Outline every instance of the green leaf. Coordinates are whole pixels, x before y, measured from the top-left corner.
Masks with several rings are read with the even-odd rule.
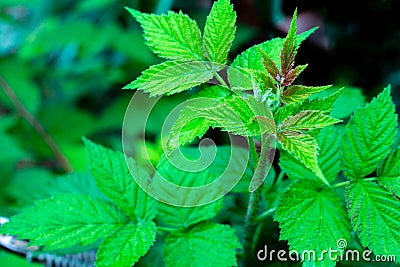
[[[395,194],[400,198],[400,146],[398,149],[389,154],[389,155],[384,161],[377,171],[377,175],[380,183],[385,187]]]
[[[272,96],[271,92],[276,94],[277,88],[277,81],[271,77],[277,77],[265,71],[247,69],[240,67],[235,68],[229,67],[227,70],[228,79],[231,90],[238,93],[242,91],[253,91],[258,99],[263,99],[264,103],[266,98]],[[260,96],[257,96],[257,91],[260,91]]]
[[[292,86],[288,86],[281,96],[281,97],[284,102],[284,103],[289,104],[300,102],[304,100],[310,96],[314,94],[322,91],[331,87],[331,85],[325,86],[312,86],[294,85],[290,85]]]
[[[88,173],[72,173],[64,175],[52,179],[52,184],[51,182],[50,187],[45,190],[49,193],[74,193],[87,195],[92,197],[101,199],[108,200],[108,199],[98,187],[97,187],[95,179]]]
[[[261,54],[260,49],[266,53],[278,66],[280,66],[279,61],[280,63],[280,53],[282,49],[284,39],[280,38],[275,38],[266,42],[253,46],[242,53],[232,62],[231,67],[237,68],[239,67],[247,69],[258,70],[263,71],[264,67]],[[297,44],[299,45],[313,33],[317,28],[313,28],[309,30],[302,33],[297,36]]]
[[[165,157],[161,159],[157,168],[157,175],[177,185],[184,187],[196,187],[205,185],[211,183],[225,171],[226,162],[224,162],[225,154],[230,154],[230,147],[218,147],[216,156],[212,147],[203,147],[200,153],[199,148],[184,147],[174,153],[168,158]],[[173,206],[168,204],[160,203],[158,216],[161,222],[177,228],[185,228],[197,223],[214,217],[219,212],[223,205],[222,198],[202,206],[187,207],[192,200],[199,197],[197,191],[192,191],[183,197],[177,195],[181,192],[177,191],[175,195],[183,199],[180,207]],[[180,155],[179,152],[183,154],[183,159]],[[192,166],[200,169],[198,171]]]
[[[304,65],[299,65],[297,66],[293,69],[288,72],[285,78],[285,83],[282,85],[290,85],[302,72],[306,69],[308,65],[306,64]]]
[[[357,233],[363,246],[369,248],[377,255],[396,255],[396,262],[400,262],[400,200],[395,197],[382,187],[376,183],[360,180],[347,187],[346,201],[349,214],[353,228]]]
[[[384,89],[384,91],[375,98],[368,104],[363,109],[357,110],[348,123],[345,134],[343,137],[342,162],[344,173],[349,179],[359,179],[364,177],[374,171],[382,160],[386,158],[392,147],[395,142],[397,128],[397,116],[395,113],[395,108],[390,95],[390,86]]]
[[[329,184],[322,172],[318,164],[318,145],[315,139],[311,136],[307,134],[297,133],[290,133],[282,132],[278,134],[278,141],[282,144],[282,148],[290,153],[297,159],[305,165],[309,170],[313,171],[320,180],[326,184]]]
[[[167,59],[187,61],[199,61],[203,60],[202,49],[202,43],[201,34],[196,22],[181,12],[177,13],[169,11],[167,15],[163,15],[145,14],[130,8],[126,8],[130,13],[140,24],[143,29],[146,43],[152,51],[162,57]]]
[[[169,95],[181,92],[189,89],[195,86],[197,86],[210,80],[219,68],[219,66],[204,62],[194,62],[172,61],[167,61],[160,64],[151,66],[151,67],[143,72],[142,75],[132,82],[124,87],[123,89],[138,89],[150,93],[150,96],[156,96],[165,94]]]
[[[166,267],[187,266],[195,267],[214,266],[228,267],[233,266],[237,266],[235,249],[238,249],[242,247],[234,231],[230,226],[212,223],[205,223],[196,226],[187,232],[177,232],[169,234],[165,239],[164,256]]]
[[[297,27],[296,28],[297,14],[297,8],[294,13],[288,33],[286,38],[284,39],[280,56],[281,64],[281,74],[286,78],[287,74],[292,68],[294,64],[295,57],[297,53],[297,49],[298,47],[296,39]]]
[[[320,167],[322,172],[328,181],[331,182],[335,180],[337,176],[340,171],[340,163],[339,159],[340,147],[340,139],[337,138],[338,134],[334,127],[327,127],[322,129],[316,138],[318,146],[320,147],[320,152],[318,156],[318,164]],[[285,172],[291,180],[301,179],[310,179],[320,181],[320,179],[300,161],[291,154],[284,150],[281,154],[279,161],[279,165]]]
[[[143,223],[126,225],[114,234],[108,236],[101,244],[96,255],[96,259],[95,266],[100,267],[106,266],[109,267],[131,267],[137,262],[139,258],[146,254],[155,241],[156,235],[156,225],[152,222],[145,222]]]
[[[223,206],[222,201],[218,200],[216,201],[202,206],[194,207],[176,207],[165,203],[160,204],[159,213],[159,220],[168,225],[180,229],[184,229],[189,227],[202,221],[208,220],[216,216]]]
[[[207,18],[204,30],[203,45],[204,53],[208,60],[222,64],[226,64],[227,60],[228,53],[235,35],[236,27],[235,28],[236,16],[236,12],[233,11],[233,6],[231,5],[229,0],[220,0],[214,3],[209,15]]]
[[[327,127],[321,130],[320,134],[316,137],[319,148],[320,146],[320,152],[318,158],[318,163],[324,175],[329,182],[334,181],[337,177],[341,169],[340,166],[340,151],[341,141],[338,137],[338,133],[332,125],[331,127]]]
[[[300,103],[297,103],[286,105],[278,109],[274,116],[276,123],[279,124],[285,119],[290,116],[295,115],[304,110],[308,110],[321,111],[325,114],[329,114],[332,110],[334,108],[334,104],[340,95],[343,89],[340,89],[325,97],[321,98],[316,97],[312,99],[307,99]]]
[[[232,96],[224,99],[224,103],[211,105],[209,99],[203,99],[199,106],[191,109],[195,114],[199,114],[212,123],[213,127],[220,127],[225,131],[238,135],[247,136],[252,136],[267,133],[275,133],[276,131],[272,113],[265,104],[253,96],[249,95],[246,97],[241,97],[237,95]]]
[[[346,87],[339,89],[343,92],[341,94],[335,103],[331,115],[336,118],[343,119],[349,117],[358,109],[362,107],[366,102],[365,97],[362,92],[362,89],[359,88],[346,86]],[[317,96],[320,97],[325,97],[337,91],[339,87],[332,86],[332,87],[325,90],[310,97],[312,99]]]
[[[341,121],[331,117],[323,114],[323,112],[319,111],[305,110],[293,116],[287,118],[277,127],[283,132],[293,132],[291,131],[297,132],[308,131],[312,130],[326,127],[340,122]]]
[[[261,54],[263,63],[265,68],[271,77],[279,82],[280,82],[280,73],[278,68],[274,61],[269,57],[267,53],[260,49],[259,50],[260,55]]]
[[[270,91],[275,94],[276,94],[277,90],[277,83],[271,76],[266,73],[261,71],[257,71],[253,70],[254,71],[249,70],[254,76],[255,82],[256,80],[258,86],[264,94],[265,93],[270,93],[267,91]],[[254,90],[254,86],[252,86],[251,90]]]
[[[203,108],[203,101],[196,101],[196,98],[206,98],[211,99],[217,101],[224,99],[230,95],[230,91],[225,88],[221,86],[215,85],[217,86],[208,86],[190,98],[180,112],[178,118],[174,124],[169,134],[167,146],[168,150],[171,151],[181,146],[192,141],[197,137],[201,138],[205,134],[209,127],[214,125],[210,121],[205,118],[196,116],[194,119],[192,109],[195,108]]]
[[[0,228],[2,233],[7,233],[13,235],[18,235],[18,239],[30,239],[30,245],[44,245],[46,250],[51,250],[71,247],[74,245],[85,245],[92,244],[99,239],[103,238],[111,234],[128,223],[129,219],[118,209],[110,203],[102,200],[89,197],[84,195],[72,194],[62,194],[46,199],[37,201],[33,207],[26,208],[20,213],[12,217],[10,222],[5,224]]]
[[[323,250],[332,249],[338,249],[337,241],[343,239],[350,242],[350,224],[344,207],[341,200],[335,192],[329,188],[324,188],[312,181],[298,181],[290,186],[289,190],[285,192],[276,211],[274,220],[278,221],[281,229],[280,240],[287,240],[291,250],[297,250],[301,255],[304,250],[315,250],[317,260],[321,255]],[[316,261],[315,264],[322,266],[335,266],[335,262],[330,260],[328,256],[323,261]],[[304,261],[310,263],[305,253]]]
[[[200,187],[215,181],[219,178],[223,180],[222,185],[226,187],[224,192],[230,191],[234,185],[233,192],[248,192],[249,183],[253,175],[253,171],[248,161],[249,153],[247,149],[233,146],[219,146],[214,148],[209,146],[199,148],[189,147],[183,147],[176,153],[172,153],[170,157],[161,159],[157,170],[158,174],[167,180],[177,185],[188,187]],[[215,217],[222,207],[223,202],[222,198],[205,205],[194,207],[188,207],[190,202],[194,202],[199,198],[208,197],[199,195],[198,191],[189,192],[182,196],[177,195],[181,192],[178,188],[171,198],[182,198],[181,207],[176,207],[169,205],[160,203],[158,215],[158,220],[173,227],[180,228],[186,228],[201,221]],[[209,190],[206,195],[213,195],[215,190]],[[214,185],[219,188],[217,181]],[[181,157],[179,153],[183,153]]]
[[[96,144],[89,140],[84,138],[84,141],[87,151],[90,170],[98,186],[108,198],[114,202],[119,208],[133,220],[151,220],[155,217],[157,208],[157,201],[143,191],[135,181],[132,175],[140,177],[148,177],[147,180],[150,180],[149,175],[142,169],[135,167],[133,174],[131,174],[129,170],[123,154]],[[129,158],[131,165],[135,165],[133,159]]]

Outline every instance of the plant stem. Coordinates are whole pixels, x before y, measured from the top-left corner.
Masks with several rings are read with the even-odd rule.
[[[246,213],[244,235],[244,248],[247,259],[250,259],[252,255],[254,246],[257,218],[261,201],[262,182],[266,175],[266,169],[269,162],[268,158],[269,148],[270,143],[267,135],[262,135],[260,157],[257,156],[257,152],[255,148],[254,142],[251,137],[248,140],[251,153],[254,163],[255,167],[255,171],[252,180],[250,184],[250,192],[248,204]],[[255,190],[251,191],[251,185],[255,183],[256,185]],[[261,183],[261,184],[258,188],[258,183]]]
[[[253,223],[258,211],[259,198],[262,197],[257,189],[256,191],[250,192],[249,199],[247,207],[245,220],[244,239],[244,246],[245,254],[248,254],[250,249],[253,242],[254,225]],[[252,137],[248,137],[248,140],[251,157],[253,161],[254,165],[254,169],[256,171],[259,159],[257,151]]]
[[[276,210],[276,208],[272,208],[264,212],[257,218],[257,222],[261,222],[262,221],[273,214]]]
[[[272,208],[264,212],[256,219],[256,223],[258,223],[253,240],[252,246],[251,247],[251,251],[255,251],[255,248],[259,239],[265,222],[264,221],[267,217],[271,216],[276,210],[276,208]]]
[[[286,173],[282,170],[279,174],[276,180],[275,184],[279,185],[282,181]]]
[[[247,137],[249,145],[250,154],[253,160],[254,164],[254,169],[256,169],[258,162],[259,159],[257,151],[252,137]]]
[[[0,86],[3,90],[12,103],[16,110],[18,114],[28,122],[38,133],[43,139],[49,147],[53,153],[60,167],[64,169],[64,171],[68,172],[72,172],[72,168],[67,158],[63,154],[52,137],[49,135],[42,125],[25,107],[20,101],[13,90],[4,79],[0,76]]]
[[[330,187],[333,188],[338,188],[346,186],[350,184],[352,182],[350,181],[346,181],[344,182],[338,183]]]
[[[339,183],[338,183],[330,187],[333,188],[337,188],[344,187],[351,184],[354,181],[347,181]],[[367,178],[361,179],[364,181],[377,181],[378,179],[377,177],[373,177],[371,178]]]
[[[259,208],[259,204],[261,199],[261,195],[260,190],[256,190],[252,192],[250,192],[248,204],[246,213],[244,231],[244,246],[245,254],[248,258],[252,253],[252,246],[254,238],[255,227],[255,223],[257,215]]]
[[[229,88],[229,87],[223,78],[216,72],[215,71],[214,76],[219,82],[220,82],[222,86]]]

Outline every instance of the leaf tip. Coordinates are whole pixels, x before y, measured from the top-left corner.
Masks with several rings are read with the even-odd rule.
[[[123,7],[136,19],[142,14],[140,11],[134,9],[127,6]]]

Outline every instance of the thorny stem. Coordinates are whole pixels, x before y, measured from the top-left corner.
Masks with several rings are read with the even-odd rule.
[[[256,219],[256,223],[258,223],[255,232],[252,245],[251,247],[251,251],[255,251],[255,248],[257,244],[257,240],[258,241],[261,234],[261,232],[264,226],[264,219],[265,219],[273,214],[276,210],[276,208],[272,208],[264,212]]]
[[[72,172],[72,168],[68,160],[63,154],[54,140],[47,132],[42,125],[25,107],[20,101],[13,90],[5,80],[0,76],[0,86],[3,90],[12,103],[16,110],[19,115],[23,118],[36,130],[46,143],[49,147],[53,153],[60,167],[64,169],[64,171],[68,172]]]
[[[245,222],[244,237],[244,251],[247,255],[251,249],[251,246],[253,242],[254,224],[254,219],[256,216],[258,211],[259,203],[261,195],[259,190],[254,190],[256,191],[250,192],[248,204],[246,212]],[[252,137],[248,137],[248,140],[250,152],[254,165],[254,169],[256,169],[258,164],[259,159],[257,151],[255,147],[254,142]]]
[[[256,229],[257,217],[259,210],[261,198],[261,192],[262,184],[260,187],[250,193],[249,198],[246,214],[245,220],[244,247],[244,252],[248,259],[251,257],[253,250],[253,246],[255,235]],[[263,135],[261,142],[262,142],[261,147],[260,158],[258,157],[257,152],[255,148],[254,142],[252,138],[248,138],[251,153],[254,163],[255,168],[255,172],[251,183],[253,183],[253,180],[262,179],[266,176],[265,170],[269,161],[268,160],[269,144],[267,135]]]
[[[258,211],[261,198],[261,194],[260,189],[259,189],[252,192],[250,192],[248,204],[246,213],[244,231],[244,250],[245,254],[248,258],[251,256],[252,252],[252,246],[254,238],[255,228],[255,220],[257,216]]]

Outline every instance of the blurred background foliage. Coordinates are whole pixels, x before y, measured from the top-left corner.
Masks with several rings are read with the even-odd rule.
[[[133,92],[120,90],[123,86],[131,81],[149,66],[161,61],[145,47],[140,28],[123,8],[127,6],[146,12],[163,13],[170,9],[177,11],[182,10],[196,20],[201,29],[212,4],[210,0],[7,0],[0,0],[0,121],[0,216],[11,216],[36,199],[48,195],[50,188],[54,189],[60,179],[60,175],[70,171],[87,172],[86,156],[80,136],[86,136],[116,149],[121,149],[121,130],[124,113]],[[301,80],[308,85],[334,84],[347,87],[334,111],[335,115],[346,119],[352,111],[374,96],[388,83],[392,84],[393,95],[399,112],[400,99],[400,29],[399,2],[394,0],[337,1],[233,0],[238,17],[237,35],[231,51],[231,59],[250,46],[277,36],[285,36],[295,6],[299,13],[298,24],[300,31],[316,26],[320,29],[300,48],[299,63],[310,63]],[[150,118],[146,133],[147,147],[155,164],[161,155],[159,131],[166,113],[188,96],[165,97],[156,107]],[[26,266],[26,262],[2,252],[0,256],[0,263],[12,262],[14,266]],[[264,226],[274,232],[273,240],[278,238],[276,224]],[[139,163],[145,147],[138,145],[136,153]],[[218,131],[213,131],[207,135],[219,135]]]

